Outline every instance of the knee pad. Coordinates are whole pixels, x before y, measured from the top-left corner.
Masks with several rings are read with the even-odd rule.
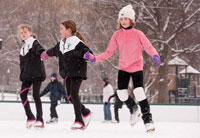
[[[128,94],[128,90],[126,89],[122,89],[124,90],[117,90],[117,94],[120,100],[122,101],[126,101],[128,99],[129,95]]]
[[[146,94],[145,96],[144,88],[142,87],[137,87],[139,88],[135,88],[133,91],[135,98],[138,102],[142,101],[142,100],[146,99]]]

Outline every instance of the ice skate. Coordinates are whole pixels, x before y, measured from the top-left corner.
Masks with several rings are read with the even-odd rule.
[[[153,123],[152,122],[150,123],[146,123],[145,125],[146,131],[147,133],[151,133],[155,131],[155,128]]]
[[[31,129],[33,126],[35,122],[35,120],[27,120],[26,124],[26,128],[29,129]]]
[[[111,123],[118,123],[120,122],[116,120],[112,120]]]
[[[111,120],[103,120],[102,123],[111,123]]]
[[[58,123],[58,118],[52,117],[54,118],[52,118],[45,122],[48,124],[53,124]]]
[[[85,128],[85,127],[82,123],[78,122],[74,122],[76,123],[72,124],[71,129],[74,130],[84,130]]]
[[[37,121],[33,124],[34,128],[39,129],[43,129],[44,127],[44,123],[41,121]]]
[[[84,122],[86,128],[89,124],[92,116],[92,112],[89,113],[89,114],[82,117],[83,118],[83,122]]]
[[[130,116],[130,124],[132,128],[137,122],[138,122],[140,117],[141,117],[141,113],[138,107],[135,111],[136,112],[133,112]]]

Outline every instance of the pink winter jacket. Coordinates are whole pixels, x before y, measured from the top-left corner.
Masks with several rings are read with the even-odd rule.
[[[96,62],[100,62],[105,60],[112,56],[115,52],[118,47],[120,53],[119,58],[119,70],[121,70],[132,73],[133,72],[135,72],[143,70],[143,58],[142,54],[143,48],[144,46],[144,49],[151,57],[155,55],[158,55],[157,51],[155,49],[147,38],[142,31],[133,28],[131,29],[125,30],[127,29],[121,29],[115,32],[112,37],[105,52],[96,57]]]

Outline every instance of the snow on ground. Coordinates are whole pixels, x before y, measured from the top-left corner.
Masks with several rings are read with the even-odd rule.
[[[73,112],[73,108],[71,104],[63,104],[58,107],[59,120],[59,124],[48,125],[46,124],[44,130],[34,130],[36,129],[27,130],[25,127],[25,122],[26,118],[24,114],[24,110],[20,103],[0,103],[0,137],[3,138],[111,138],[109,137],[118,138],[200,138],[200,132],[199,134],[200,127],[200,123],[199,118],[194,119],[194,117],[199,117],[199,107],[187,106],[176,106],[178,107],[172,106],[152,106],[152,110],[155,123],[156,130],[154,134],[149,134],[145,133],[145,129],[143,124],[141,120],[137,123],[135,127],[131,128],[128,121],[129,119],[129,112],[125,106],[121,109],[119,113],[121,121],[119,124],[106,123],[102,123],[103,117],[103,105],[85,105],[93,111],[93,116],[92,120],[90,124],[86,130],[70,130],[70,127],[73,122],[74,117]],[[49,108],[50,104],[43,104],[44,120],[49,119]],[[34,104],[31,104],[34,113],[35,111]],[[183,110],[187,114],[181,117]],[[163,117],[167,112],[170,117]],[[176,119],[178,115],[183,121]],[[198,115],[190,116],[189,117],[189,113],[194,114]],[[188,116],[185,120],[184,117],[184,116]],[[175,113],[178,110],[179,114]],[[193,119],[188,119],[190,117],[192,117]]]

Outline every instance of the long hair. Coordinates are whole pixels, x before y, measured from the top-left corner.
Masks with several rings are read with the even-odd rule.
[[[88,44],[83,37],[81,33],[77,31],[77,28],[75,22],[71,20],[66,20],[68,21],[63,21],[61,24],[65,26],[66,29],[69,29],[70,28],[72,32],[72,35],[76,35],[79,39],[83,41],[86,46],[88,46]]]
[[[31,36],[36,39],[37,39],[37,35],[36,34],[32,32],[32,27],[30,25],[26,24],[20,24],[18,27],[17,32],[19,39],[20,37],[20,30],[22,30],[27,29],[30,33],[31,31]]]
[[[119,31],[122,27],[123,28],[121,24],[120,25],[120,20],[118,20],[117,23],[117,27],[116,27]],[[132,20],[130,19],[129,18],[130,22],[130,26],[133,27],[137,24]]]

